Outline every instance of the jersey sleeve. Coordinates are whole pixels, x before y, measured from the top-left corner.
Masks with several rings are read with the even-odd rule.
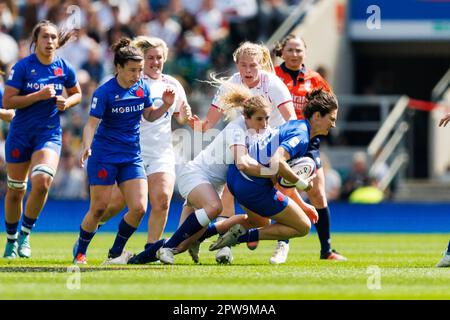
[[[64,85],[65,88],[70,88],[74,87],[77,83],[76,72],[75,70],[69,63],[65,62],[66,74]]]
[[[3,89],[4,88],[0,87],[0,108],[3,108]]]
[[[99,90],[101,87],[95,91],[92,98],[90,111],[89,115],[97,118],[102,119],[108,102],[105,96],[101,90]]]
[[[153,104],[153,100],[151,97],[151,93],[150,88],[147,82],[146,81],[142,81],[144,89],[144,108],[147,108],[152,106]]]
[[[13,66],[13,67],[6,82],[6,85],[13,87],[19,90],[21,90],[24,86],[24,81],[26,68],[25,67],[23,60],[22,60],[18,62]]]
[[[246,144],[246,131],[240,126],[234,123],[230,123],[225,130],[226,138],[226,144],[227,148],[231,148],[233,146],[237,145],[241,145],[245,146]]]
[[[283,105],[292,101],[292,98],[290,93],[287,87],[283,82],[282,80],[278,78],[275,74],[272,74],[270,80],[270,86],[269,88],[270,92],[270,96],[272,100],[273,105],[274,105],[278,108]]]
[[[282,147],[289,153],[290,159],[299,157],[304,155],[308,148],[309,140],[307,132],[301,131],[296,130],[287,136],[280,145]]]

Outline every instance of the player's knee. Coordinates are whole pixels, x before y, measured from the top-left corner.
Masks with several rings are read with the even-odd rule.
[[[6,196],[7,201],[11,203],[18,203],[22,201],[24,197],[26,190],[26,188],[21,189],[17,189],[9,186],[9,184],[8,183],[8,188]]]
[[[164,197],[159,199],[153,203],[152,204],[152,212],[156,212],[158,213],[165,214],[169,209],[169,199],[168,199]]]
[[[296,237],[303,237],[309,234],[309,233],[311,229],[311,222],[308,220],[303,221],[296,229],[297,233]]]
[[[207,204],[204,208],[210,218],[212,219],[218,216],[222,211],[223,207],[221,201],[213,201]]]
[[[12,195],[22,195],[26,192],[27,186],[27,180],[21,180],[13,179],[8,176],[7,175],[7,179],[8,193],[10,193]]]
[[[325,191],[320,188],[317,187],[312,189],[308,192],[308,197],[310,200],[312,205],[316,208],[323,208],[327,206],[327,201]]]
[[[51,167],[45,164],[38,164],[32,168],[31,174],[32,182],[32,188],[37,191],[42,193],[46,193],[49,189],[53,180],[53,178],[55,174],[55,170]]]
[[[146,211],[146,207],[142,204],[137,204],[135,205],[129,206],[129,213],[132,214],[140,219],[145,215]]]

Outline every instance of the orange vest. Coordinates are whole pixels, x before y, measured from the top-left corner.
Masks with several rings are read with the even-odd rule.
[[[291,75],[283,70],[280,66],[276,66],[275,71],[277,75],[286,85],[290,91],[297,118],[298,119],[304,119],[303,113],[303,109],[306,104],[306,94],[313,90],[322,88],[328,92],[333,92],[325,79],[323,79],[321,75],[313,70],[307,69],[304,74],[301,69],[299,74],[295,86],[294,84]]]

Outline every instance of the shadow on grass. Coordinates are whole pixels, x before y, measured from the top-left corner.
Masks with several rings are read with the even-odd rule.
[[[41,273],[49,272],[60,273],[66,273],[72,270],[78,266],[71,265],[66,267],[53,267],[31,266],[14,266],[0,267],[0,273],[26,273],[30,272]],[[110,271],[133,270],[153,269],[162,268],[162,266],[148,265],[149,266],[131,267],[86,267],[82,266],[78,268],[80,272],[87,272]]]

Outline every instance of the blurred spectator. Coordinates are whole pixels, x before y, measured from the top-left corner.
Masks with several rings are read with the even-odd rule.
[[[155,18],[147,24],[147,31],[148,35],[160,38],[164,40],[167,44],[169,48],[174,47],[176,41],[180,35],[181,31],[181,27],[180,24],[170,17],[170,12],[168,6],[161,6],[155,13]]]
[[[95,47],[96,42],[86,34],[86,30],[82,27],[78,32],[77,39],[68,43],[63,47],[57,51],[58,56],[66,60],[73,66],[75,70],[79,70],[84,62],[89,53],[91,47]]]
[[[368,168],[367,157],[364,152],[356,152],[353,156],[352,166],[348,176],[345,180],[342,192],[342,197],[347,200],[351,193],[358,188],[365,185],[367,182],[369,177],[368,174]]]
[[[377,187],[377,183],[375,178],[371,178],[367,177],[365,180],[363,185],[357,188],[350,194],[349,199],[349,203],[370,204],[376,204],[381,202],[384,198],[384,193]]]
[[[121,22],[119,18],[120,11],[119,7],[115,5],[111,7],[112,11],[111,10],[113,17],[113,21],[110,28],[109,27],[106,33],[108,42],[109,47],[110,46],[122,37],[127,37],[132,39],[135,36],[134,33],[127,24]]]
[[[181,76],[185,78],[188,83],[192,83],[196,80],[205,78],[206,71],[209,67],[210,58],[211,44],[206,38],[206,34],[204,29],[201,25],[197,23],[196,17],[187,11],[184,11],[180,18],[182,30],[178,39],[176,42],[176,54],[177,58],[175,63],[179,70]]]
[[[77,165],[77,159],[73,153],[69,151],[65,151],[62,155],[59,167],[55,175],[53,182],[53,187],[50,196],[56,199],[88,199],[86,172]]]
[[[342,186],[342,180],[340,175],[331,165],[328,158],[324,152],[321,152],[320,157],[322,162],[322,166],[324,170],[325,182],[325,188],[326,196],[329,201],[335,201],[340,199],[341,190]]]
[[[104,68],[103,63],[100,58],[101,50],[100,46],[93,43],[92,42],[92,46],[93,47],[89,48],[89,52],[87,58],[81,65],[81,69],[86,70],[89,74],[90,78],[98,83],[103,79],[105,72]]]
[[[217,7],[225,14],[230,26],[230,39],[232,48],[236,48],[243,42],[247,40],[254,42],[259,39],[260,32],[260,28],[258,20],[258,5],[257,0],[216,0]]]
[[[286,4],[284,0],[263,0],[261,6],[261,13],[259,17],[259,24],[262,28],[260,36],[260,40],[265,41],[269,39],[272,35],[285,20],[289,16],[290,12],[289,13],[290,8]]]

